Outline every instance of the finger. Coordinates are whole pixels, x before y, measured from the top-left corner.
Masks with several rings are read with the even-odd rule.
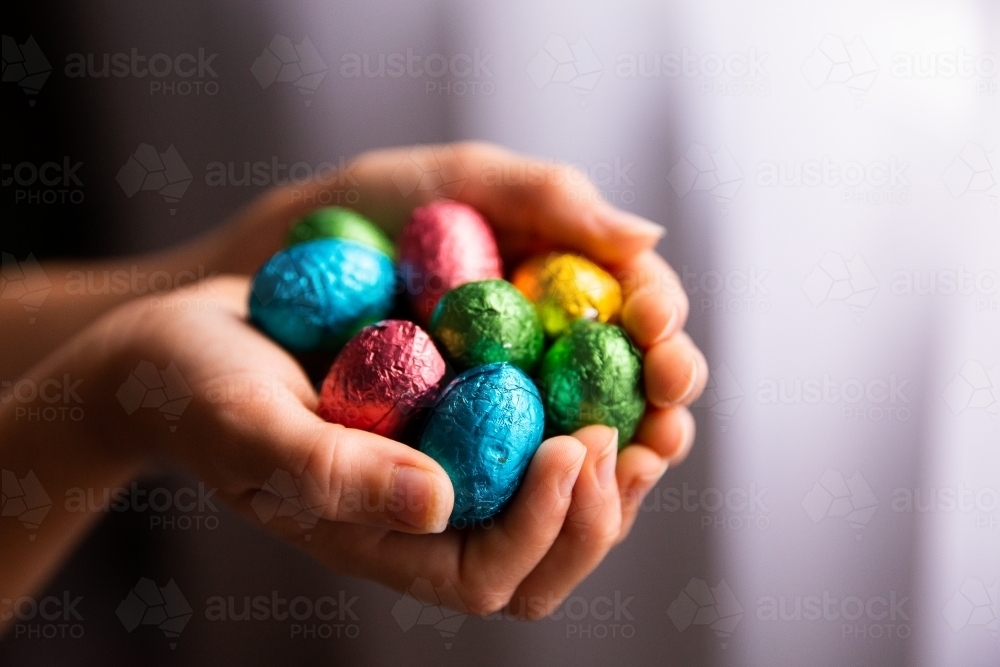
[[[536,237],[559,247],[577,250],[604,263],[620,262],[654,245],[665,232],[662,227],[632,214],[617,209],[607,203],[596,188],[582,172],[570,166],[523,157],[497,147],[479,144],[457,146],[458,157],[474,176],[460,198],[480,210],[502,231],[508,231]],[[491,186],[488,179],[491,169],[504,174],[516,174],[515,178],[504,178],[499,185]]]
[[[641,502],[650,489],[654,486],[666,471],[668,464],[649,448],[640,444],[633,444],[619,452],[617,477],[620,491],[622,520],[617,542],[624,540],[632,529],[641,506]]]
[[[550,549],[535,569],[522,581],[509,605],[509,612],[518,617],[536,619],[546,616],[601,562],[620,534],[621,522],[620,498],[615,473],[618,448],[618,429],[595,425],[578,430],[573,435],[588,448],[582,469],[574,487],[572,501],[562,530]]]
[[[321,522],[311,529],[310,540],[301,545],[319,560],[347,573],[376,580],[398,590],[410,590],[417,581],[429,582],[441,590],[454,591],[455,599],[447,602],[447,606],[480,615],[496,612],[508,602],[517,586],[548,552],[562,527],[587,450],[573,437],[561,436],[544,442],[536,453],[517,495],[491,527],[460,531],[449,529],[440,535],[417,535],[385,530],[377,531],[370,526]],[[289,537],[300,537],[302,531],[291,530]]]
[[[684,327],[689,311],[689,301],[679,278],[662,257],[653,250],[647,250],[615,268],[615,274],[623,290],[624,302],[621,315],[622,325],[640,348],[647,349],[657,342],[665,340]]]
[[[695,423],[690,411],[683,407],[677,406],[659,410],[650,410],[644,418],[636,434],[637,443],[626,447],[619,456],[617,479],[620,486],[622,521],[618,542],[626,537],[634,524],[643,499],[655,485],[669,467],[679,464],[687,456],[694,442]]]
[[[523,156],[491,144],[471,142],[436,146],[420,146],[368,154],[357,161],[362,166],[354,171],[370,178],[379,174],[387,182],[406,180],[409,169],[417,184],[427,165],[433,165],[443,178],[450,174],[448,186],[439,188],[437,195],[453,198],[471,205],[488,218],[498,232],[502,250],[506,256],[521,255],[545,244],[578,250],[603,262],[622,261],[653,245],[664,234],[661,226],[610,206],[585,175],[565,165]],[[413,200],[411,207],[422,203],[428,195],[418,187],[408,198]]]
[[[647,399],[655,407],[664,407],[675,404],[689,405],[701,394],[708,380],[708,365],[703,355],[685,332],[681,331],[670,338],[655,344],[644,354],[644,374]]]
[[[695,421],[689,409],[682,406],[672,406],[661,409],[653,408],[647,411],[635,434],[635,442],[647,446],[671,466],[679,465],[686,457],[693,443],[695,434]]]
[[[572,499],[573,491],[587,454],[587,448],[572,436],[558,436],[543,442],[533,458],[523,483],[511,503],[497,518],[493,527],[472,532],[468,537],[460,566],[459,577],[464,587],[471,592],[470,608],[477,613],[491,613],[502,608],[508,603],[517,587],[549,551],[561,530]]]
[[[315,522],[317,518],[391,528],[409,533],[443,532],[453,505],[453,490],[448,476],[437,462],[413,448],[377,435],[325,422],[310,411],[289,391],[276,386],[264,400],[215,407],[213,414],[221,440],[213,461],[204,464],[223,468],[230,481],[225,488],[233,496],[254,492],[259,516],[271,518],[290,509],[285,499],[301,506],[296,518]]]

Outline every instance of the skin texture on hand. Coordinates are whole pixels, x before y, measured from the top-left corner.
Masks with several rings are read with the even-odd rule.
[[[4,365],[35,366],[23,377],[40,382],[68,371],[86,380],[87,418],[84,425],[61,424],[43,428],[18,420],[13,405],[0,407],[1,459],[6,469],[33,470],[60,494],[65,486],[112,486],[128,480],[152,460],[168,457],[190,468],[233,506],[257,521],[251,504],[276,470],[305,481],[303,502],[319,519],[306,542],[301,525],[285,518],[267,522],[267,529],[300,546],[329,567],[405,590],[418,578],[454,586],[466,611],[487,614],[509,605],[511,613],[536,619],[552,611],[630,530],[642,498],[668,467],[684,459],[694,439],[694,421],[687,408],[708,381],[705,359],[682,330],[689,307],[678,277],[653,250],[663,228],[607,205],[586,178],[568,167],[526,158],[483,143],[376,151],[360,156],[346,170],[308,185],[268,192],[219,229],[187,245],[140,261],[181,271],[193,266],[239,274],[207,280],[158,297],[52,299],[50,321],[65,313],[73,328],[50,328],[40,335],[13,328],[3,335]],[[249,275],[279,247],[291,221],[314,206],[325,189],[349,187],[359,192],[358,210],[395,232],[413,207],[441,195],[437,190],[399,187],[428,155],[438,161],[447,182],[466,181],[452,196],[480,209],[494,228],[507,266],[529,253],[557,247],[585,253],[617,276],[623,288],[622,324],[645,355],[643,372],[649,404],[632,443],[617,453],[617,431],[596,425],[542,443],[512,504],[490,525],[462,532],[445,527],[454,499],[450,482],[438,463],[399,442],[325,422],[314,414],[319,399],[297,360],[245,322]],[[13,522],[1,524],[6,556],[0,570],[3,597],[20,595],[41,585],[98,515],[64,512],[56,505],[39,534],[47,558],[33,558],[31,548],[7,534]],[[155,409],[127,414],[115,397],[116,390],[141,361],[162,369],[172,364],[191,390],[191,400],[172,433]],[[33,335],[45,341],[32,346],[22,339]],[[72,481],[63,473],[72,464]]]

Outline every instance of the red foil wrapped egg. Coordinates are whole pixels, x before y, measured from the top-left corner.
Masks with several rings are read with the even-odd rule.
[[[426,323],[440,298],[452,288],[470,282],[502,278],[502,264],[494,235],[486,220],[474,209],[466,204],[450,201],[436,201],[414,210],[409,221],[403,230],[398,244],[400,278],[411,299],[418,316]]]
[[[399,320],[385,320],[366,327],[350,340],[337,356],[322,385],[318,413],[323,420],[375,433],[389,438],[400,439],[411,422],[434,403],[439,393],[441,381],[446,371],[445,363],[428,334],[415,323]]]

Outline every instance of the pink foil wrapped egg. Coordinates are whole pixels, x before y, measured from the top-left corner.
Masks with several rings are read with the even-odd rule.
[[[440,384],[446,370],[445,363],[428,334],[415,323],[399,320],[385,320],[364,328],[346,344],[336,358],[322,385],[318,413],[325,420],[400,440],[409,425],[434,403],[440,391]]]
[[[399,239],[399,271],[403,287],[409,294],[414,308],[422,322],[426,323],[441,297],[451,289],[465,283],[503,277],[502,264],[494,235],[486,220],[474,209],[466,204],[450,201],[436,201],[414,210]]]

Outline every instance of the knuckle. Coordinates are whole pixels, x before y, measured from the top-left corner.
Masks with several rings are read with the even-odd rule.
[[[342,519],[344,510],[342,501],[345,489],[352,487],[354,474],[349,457],[349,448],[345,446],[344,439],[347,434],[347,429],[339,424],[333,427],[321,429],[309,450],[304,469],[302,489],[303,499],[310,507],[321,508],[321,512],[324,517],[334,520]]]
[[[478,616],[487,616],[501,610],[507,606],[513,596],[513,591],[509,590],[503,590],[487,587],[474,590],[470,593],[469,598],[465,602],[470,614]]]
[[[589,531],[588,539],[592,540],[594,544],[602,548],[606,548],[614,544],[621,531],[621,518],[620,513],[610,514],[600,520],[594,522]]]

